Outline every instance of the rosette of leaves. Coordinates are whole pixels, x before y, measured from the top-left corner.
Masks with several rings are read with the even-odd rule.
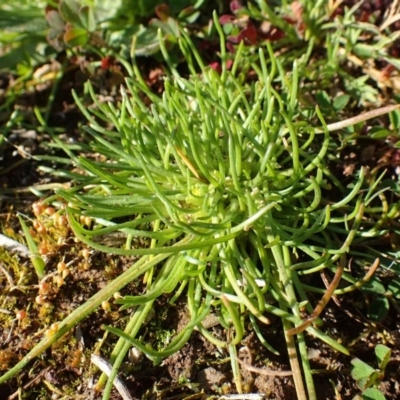
[[[76,95],[76,102],[89,121],[86,131],[92,137],[91,150],[107,161],[95,161],[82,156],[76,156],[65,146],[74,163],[85,173],[75,176],[75,185],[70,189],[56,192],[68,205],[65,209],[71,227],[78,238],[99,251],[116,254],[141,256],[136,263],[73,315],[80,320],[105,298],[143,275],[148,289],[143,295],[126,296],[117,301],[124,308],[134,307],[135,311],[124,332],[111,327],[104,328],[121,336],[111,356],[114,366],[105,393],[110,393],[113,379],[132,343],[156,363],[177,351],[186,343],[195,328],[213,343],[229,350],[237,391],[242,392],[236,348],[245,335],[249,319],[263,346],[276,353],[262,335],[260,325],[269,323],[269,315],[281,317],[298,399],[316,398],[304,337],[304,330],[346,354],[347,350],[314,324],[317,319],[308,293],[324,293],[326,289],[305,285],[303,277],[323,270],[349,282],[341,294],[361,286],[350,274],[343,271],[352,241],[356,236],[380,234],[370,225],[362,226],[364,212],[377,185],[362,191],[364,172],[362,168],[351,189],[344,187],[328,169],[327,151],[335,145],[319,110],[310,115],[309,110],[302,110],[297,101],[299,82],[296,61],[291,74],[287,75],[269,44],[254,57],[244,54],[243,42],[238,48],[234,59],[228,64],[223,32],[214,17],[221,41],[221,74],[204,65],[192,42],[182,29],[179,44],[192,74],[187,78],[181,77],[170,61],[160,34],[160,45],[170,69],[162,96],[154,95],[146,85],[136,67],[125,64],[131,75],[121,93],[119,104],[100,102],[89,83],[87,89],[95,105],[88,109]],[[178,298],[186,300],[190,322],[161,350],[155,350],[137,336],[156,299],[169,294],[171,304]],[[226,328],[226,339],[217,338],[201,323],[212,310],[218,315],[220,324]],[[103,239],[113,235],[126,236],[124,247],[108,246]],[[302,307],[314,317],[305,323],[300,312]],[[305,120],[305,115],[323,128],[318,129]],[[79,220],[92,220],[91,227],[82,225]],[[67,329],[72,315],[59,328]],[[307,390],[303,389],[303,371]]]

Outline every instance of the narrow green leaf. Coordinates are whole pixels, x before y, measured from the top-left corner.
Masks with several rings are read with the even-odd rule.
[[[37,245],[33,239],[25,222],[19,214],[18,217],[25,236],[27,243],[29,249],[31,253],[31,260],[35,269],[37,275],[40,281],[44,277],[45,267],[45,263],[42,257],[40,256]]]

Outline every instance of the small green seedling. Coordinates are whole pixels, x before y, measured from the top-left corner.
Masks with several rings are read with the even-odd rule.
[[[391,355],[391,350],[384,345],[378,344],[375,348],[375,353],[378,365],[378,369],[375,369],[363,361],[356,358],[351,361],[352,367],[351,375],[355,380],[357,385],[362,392],[362,394],[356,396],[353,400],[363,399],[368,400],[385,400],[385,396],[380,391],[378,387],[384,376],[386,367]]]

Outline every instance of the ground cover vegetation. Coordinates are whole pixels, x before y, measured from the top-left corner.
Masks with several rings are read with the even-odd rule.
[[[398,397],[399,329],[399,167],[400,127],[398,62],[400,7],[399,2],[352,1],[171,1],[90,1],[62,0],[37,3],[11,1],[0,6],[4,17],[0,23],[1,133],[1,306],[0,388],[5,398],[36,399],[120,398],[129,399],[277,398],[320,399],[394,399]]]

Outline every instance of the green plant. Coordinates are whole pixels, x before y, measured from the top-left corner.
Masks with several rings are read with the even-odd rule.
[[[298,399],[316,398],[308,357],[304,330],[347,355],[347,349],[325,333],[318,325],[318,318],[331,295],[344,294],[365,284],[380,263],[375,262],[364,278],[355,279],[347,268],[346,257],[354,240],[381,234],[380,225],[368,216],[386,212],[383,206],[371,206],[382,178],[374,176],[367,182],[362,168],[350,187],[344,187],[328,168],[328,150],[337,146],[328,131],[364,121],[368,116],[327,126],[318,108],[305,119],[301,106],[297,101],[301,87],[297,60],[289,74],[274,53],[270,44],[249,59],[242,42],[233,59],[225,50],[225,38],[216,16],[213,17],[221,42],[221,74],[206,66],[185,31],[181,29],[178,43],[188,62],[190,78],[182,78],[172,62],[159,32],[159,45],[170,69],[162,96],[152,93],[143,80],[137,67],[121,60],[130,74],[118,104],[100,102],[90,83],[85,87],[95,106],[89,109],[76,94],[74,98],[90,124],[84,129],[92,138],[91,151],[103,155],[107,161],[93,161],[83,156],[78,156],[54,135],[54,140],[67,152],[73,164],[83,172],[74,174],[74,187],[60,191],[44,202],[66,207],[65,213],[76,237],[96,250],[116,254],[141,256],[130,268],[66,318],[18,364],[0,379],[0,384],[18,371],[124,286],[142,276],[147,291],[141,296],[126,296],[116,302],[124,307],[134,309],[124,331],[109,327],[104,328],[120,337],[111,355],[112,370],[103,395],[104,400],[109,397],[113,380],[132,343],[156,363],[180,349],[196,328],[210,341],[229,352],[237,391],[242,392],[236,347],[245,336],[248,317],[253,324],[262,344],[273,351],[257,325],[269,323],[268,314],[281,317]],[[187,303],[189,322],[161,351],[156,351],[138,336],[155,300],[162,295],[169,295],[170,304],[180,298]],[[219,310],[219,322],[226,330],[226,339],[217,338],[201,324],[211,309]],[[335,276],[328,289],[304,284],[303,277],[323,270]],[[124,248],[107,246],[101,240],[114,233],[125,234]],[[312,293],[326,293],[314,309]],[[303,307],[311,316],[304,320],[300,311]],[[250,70],[258,78],[250,82],[247,78]],[[341,278],[350,284],[337,290]],[[141,238],[143,246],[135,246],[133,238]],[[90,219],[91,223],[81,223],[81,217]],[[368,269],[371,262],[368,258],[363,264]],[[99,382],[100,388],[106,380],[104,375]]]
[[[306,96],[300,99],[307,104],[310,97],[321,91],[328,91],[330,99],[343,93],[350,96],[350,103],[362,105],[377,104],[381,101],[376,86],[391,87],[390,71],[400,68],[396,49],[399,33],[394,24],[397,11],[395,2],[386,12],[377,6],[357,1],[353,7],[346,7],[339,1],[328,2],[323,0],[313,2],[303,1],[274,3],[274,6],[264,0],[254,0],[235,10],[234,15],[224,16],[224,29],[230,36],[227,40],[237,44],[242,39],[251,44],[259,43],[266,39],[270,40],[277,49],[288,48],[282,60],[283,64],[290,64],[297,59],[300,76],[307,78],[308,91]],[[332,81],[338,82],[338,86],[332,86]],[[330,117],[329,113],[324,114],[329,121]],[[373,85],[374,80],[378,85]],[[380,19],[378,25],[376,19]]]
[[[375,369],[368,364],[361,360],[356,358],[351,361],[352,366],[351,375],[356,382],[358,387],[362,392],[361,399],[385,400],[385,396],[378,389],[380,383],[383,379],[385,374],[385,369],[390,359],[391,351],[388,347],[378,344],[375,348],[375,353],[378,366],[378,369]],[[355,398],[360,398],[360,395]]]
[[[2,50],[0,54],[0,71],[9,70],[13,72],[18,71],[20,75],[24,75],[29,70],[33,67],[42,62],[52,53],[49,45],[48,47],[45,39],[46,29],[46,22],[43,17],[43,9],[45,5],[45,1],[33,2],[35,3],[24,1],[22,2],[12,1],[0,4],[0,11],[2,15],[2,19],[0,23],[0,42],[2,46]]]
[[[94,49],[98,47],[111,49],[128,57],[132,44],[132,38],[135,34],[135,55],[149,55],[159,51],[157,31],[161,30],[166,43],[171,46],[175,44],[179,35],[178,19],[181,22],[193,22],[199,15],[199,8],[205,0],[172,2],[170,8],[160,0],[144,1],[138,1],[133,8],[130,1],[115,1],[103,0],[93,3],[76,0],[61,0],[57,9],[48,9],[45,14],[50,28],[47,36],[50,43],[57,48],[82,46]],[[160,18],[155,18],[143,25],[143,19],[155,14]]]

